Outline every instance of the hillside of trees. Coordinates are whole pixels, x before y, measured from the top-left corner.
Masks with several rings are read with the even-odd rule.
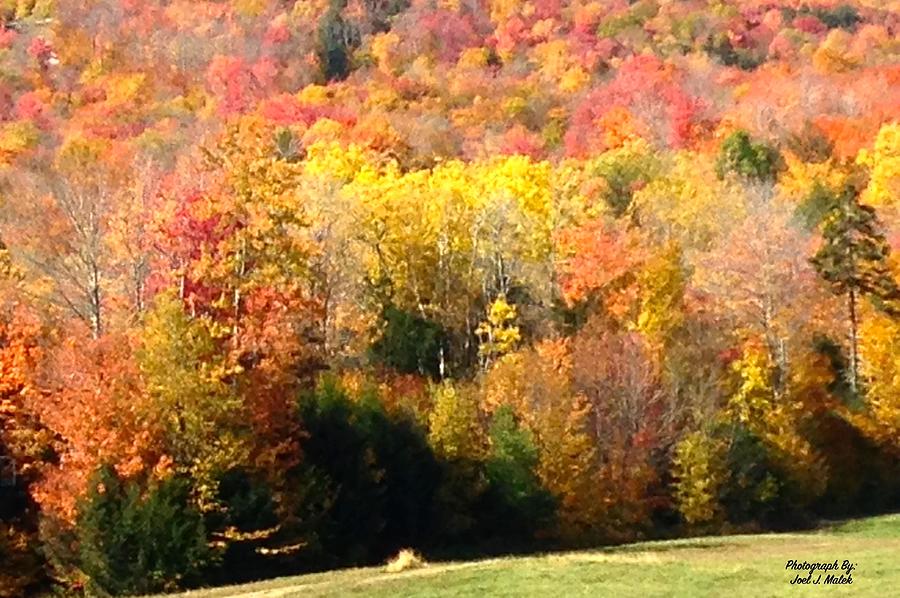
[[[876,0],[0,0],[0,595],[125,595],[168,591],[383,561],[408,546],[434,559],[693,535],[807,527],[822,519],[900,510],[900,1]]]

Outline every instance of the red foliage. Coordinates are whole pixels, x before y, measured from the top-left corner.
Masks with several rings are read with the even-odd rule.
[[[520,125],[516,125],[505,132],[503,143],[499,152],[504,155],[524,155],[536,159],[540,158],[543,152],[543,142],[539,136]]]
[[[792,24],[793,27],[803,32],[815,35],[819,35],[827,31],[827,27],[817,18],[811,15],[806,15],[795,18]]]
[[[589,93],[575,110],[570,127],[565,136],[566,153],[571,156],[587,156],[604,150],[603,137],[597,126],[599,120],[609,111],[615,108],[625,108],[657,132],[658,141],[677,147],[683,147],[691,140],[695,125],[699,119],[701,104],[700,100],[686,93],[678,82],[678,75],[672,69],[653,56],[635,56],[624,62],[613,80],[608,84]]]
[[[34,37],[31,41],[27,49],[28,55],[42,63],[49,59],[52,53],[52,46],[42,37]]]
[[[480,46],[482,40],[476,30],[472,16],[468,14],[461,14],[441,9],[429,10],[421,15],[418,25],[421,29],[421,33],[431,48],[432,53],[438,57],[441,61],[455,63],[458,59],[461,52],[467,48]]]
[[[561,248],[561,255],[568,256],[561,260],[559,266],[562,276],[562,286],[565,297],[572,302],[582,300],[594,292],[603,289],[630,271],[644,259],[642,254],[626,231],[612,228],[601,220],[596,220],[581,227],[564,231],[559,235],[558,244]]]

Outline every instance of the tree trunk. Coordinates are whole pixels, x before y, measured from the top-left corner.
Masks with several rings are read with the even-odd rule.
[[[89,284],[89,300],[90,322],[93,339],[98,339],[102,334],[102,302],[100,284],[100,273],[95,263],[91,263],[91,268]]]
[[[857,336],[858,324],[858,320],[856,303],[857,301],[855,289],[850,289],[848,293],[849,323],[850,321],[850,384],[852,392],[856,396],[858,388],[858,340]]]

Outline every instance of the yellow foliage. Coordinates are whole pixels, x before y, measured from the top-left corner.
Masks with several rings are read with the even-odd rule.
[[[665,343],[669,335],[683,321],[683,300],[686,282],[681,260],[681,253],[677,245],[672,245],[661,254],[648,261],[637,275],[639,292],[639,310],[635,328],[660,347]]]
[[[825,39],[814,53],[812,59],[813,64],[818,70],[827,73],[850,71],[861,63],[861,59],[850,52],[850,44],[852,40],[851,34],[839,28],[831,30]]]
[[[873,312],[864,319],[860,331],[860,356],[862,375],[866,381],[867,397],[870,415],[873,420],[874,428],[879,440],[889,444],[896,448],[900,448],[900,322],[887,316]]]
[[[345,149],[335,142],[316,142],[307,147],[307,158],[304,162],[304,172],[309,175],[325,177],[340,181],[348,182],[352,180],[366,167],[371,165],[364,151],[357,146],[352,145]]]
[[[297,99],[303,104],[318,105],[327,105],[329,102],[329,91],[328,87],[321,85],[311,84],[302,89],[301,91],[296,94]],[[299,5],[305,3],[297,3]]]
[[[786,169],[779,179],[777,188],[780,196],[788,200],[795,205],[804,200],[817,183],[832,191],[836,192],[843,188],[847,180],[849,173],[847,168],[831,160],[819,163],[806,163],[790,153],[785,154]]]
[[[397,63],[397,50],[401,41],[399,35],[393,32],[386,32],[378,35],[374,37],[371,43],[371,51],[372,55],[376,60],[379,70],[387,74],[392,74],[396,72],[399,67]]]
[[[684,437],[675,447],[674,468],[676,495],[679,510],[686,521],[690,524],[700,524],[714,521],[722,515],[718,499],[719,491],[728,474],[725,458],[726,448],[722,442],[702,432],[694,432]]]
[[[484,48],[467,48],[461,53],[457,63],[457,68],[466,69],[479,69],[484,67],[487,65],[489,57],[489,52]]]
[[[234,0],[234,6],[237,13],[246,17],[256,17],[264,13],[269,3],[267,0]]]
[[[735,420],[740,422],[768,445],[790,475],[802,481],[803,486],[813,495],[822,491],[827,480],[825,469],[820,457],[799,430],[804,415],[801,401],[795,400],[790,393],[782,394],[776,393],[772,383],[773,371],[767,352],[757,345],[746,346],[743,357],[733,364],[733,369],[740,375],[740,385],[729,401],[726,413]]]
[[[434,405],[429,418],[429,443],[436,453],[448,459],[466,458],[471,459],[478,459],[483,456],[485,442],[483,430],[479,426],[478,404],[470,394],[458,390],[448,381],[432,389]]]
[[[526,4],[523,0],[490,0],[489,4],[491,21],[496,24],[501,24],[506,22],[514,15],[523,11]]]
[[[0,126],[0,164],[7,165],[17,156],[37,145],[39,138],[39,132],[35,125],[29,121],[14,121]]]
[[[870,171],[870,178],[868,186],[862,197],[863,201],[876,207],[897,205],[900,200],[900,123],[892,123],[882,126],[877,136],[872,150],[862,149],[857,158],[857,163],[868,167]]]
[[[514,324],[517,317],[516,308],[508,303],[505,296],[501,295],[491,304],[486,321],[482,322],[476,330],[476,334],[482,339],[479,349],[479,353],[484,361],[488,363],[494,359],[513,350],[521,338],[519,327]]]
[[[677,240],[684,249],[701,249],[726,232],[732,224],[743,220],[746,213],[745,199],[740,191],[730,183],[718,180],[711,161],[700,155],[685,151],[677,154],[666,176],[653,181],[634,195],[631,209],[639,213],[644,224],[665,234],[667,238]]]
[[[590,76],[585,70],[578,66],[572,66],[566,70],[560,78],[559,83],[560,92],[569,93],[574,93],[586,87],[590,81]]]

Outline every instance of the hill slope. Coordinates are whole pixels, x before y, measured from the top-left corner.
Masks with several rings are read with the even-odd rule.
[[[786,570],[787,561],[829,562],[849,560],[854,566],[852,584],[839,591],[862,596],[884,595],[887,588],[900,587],[900,572],[895,563],[900,550],[900,514],[854,521],[812,533],[726,536],[634,544],[610,549],[468,562],[432,564],[424,568],[391,574],[380,568],[355,569],[279,579],[261,583],[185,593],[192,598],[279,598],[321,596],[546,596],[564,594],[568,596],[793,596],[800,590],[789,583],[799,573]],[[826,574],[822,574],[820,587],[825,589]]]

